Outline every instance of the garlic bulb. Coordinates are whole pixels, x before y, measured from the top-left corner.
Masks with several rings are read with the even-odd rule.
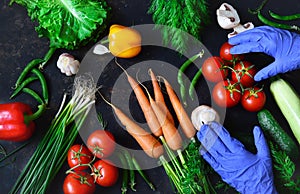
[[[70,76],[76,74],[79,70],[79,68],[80,64],[78,60],[74,60],[76,59],[71,55],[67,53],[62,53],[59,57],[58,61],[57,62],[57,67],[60,69],[62,73],[64,73],[68,76]]]

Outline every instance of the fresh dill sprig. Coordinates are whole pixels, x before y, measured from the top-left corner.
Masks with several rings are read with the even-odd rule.
[[[272,157],[274,170],[275,170],[275,179],[279,179],[280,185],[289,190],[289,192],[295,193],[299,193],[300,191],[300,176],[295,179],[293,177],[294,174],[296,169],[296,165],[295,164],[285,152],[279,149],[277,145],[275,145],[271,142],[269,142]]]
[[[0,154],[6,156],[7,154],[7,153],[4,147],[0,144]]]
[[[187,50],[187,46],[188,36],[184,32],[188,33],[198,39],[200,39],[200,34],[203,27],[209,23],[209,13],[207,5],[206,0],[167,0],[169,1],[161,0],[152,0],[150,5],[148,9],[148,13],[152,14],[152,18],[154,23],[167,26],[169,27],[165,27],[161,28],[162,32],[163,42],[166,45],[170,44],[172,46],[178,51],[182,53]]]
[[[97,116],[97,118],[102,128],[105,129],[106,128],[108,124],[107,121],[105,121],[102,114],[100,113],[98,113]]]

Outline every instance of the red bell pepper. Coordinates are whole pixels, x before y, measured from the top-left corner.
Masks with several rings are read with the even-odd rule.
[[[30,106],[24,103],[18,102],[11,102],[13,103],[0,104],[0,140],[6,140],[18,142],[20,141],[24,141],[30,138],[35,130],[35,123],[32,121],[35,119],[39,116],[44,109],[43,105],[39,106],[39,110],[36,113],[32,114],[32,111]]]

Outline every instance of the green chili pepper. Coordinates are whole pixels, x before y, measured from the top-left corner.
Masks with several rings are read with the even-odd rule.
[[[194,92],[195,86],[202,74],[202,69],[200,68],[195,75],[192,80],[189,88],[189,95],[192,100],[194,100]]]
[[[288,15],[280,15],[269,10],[269,12],[270,16],[274,18],[274,19],[286,21],[300,19],[300,13],[296,14]]]
[[[260,21],[267,25],[272,26],[278,28],[289,30],[293,30],[300,31],[300,28],[298,26],[294,25],[289,25],[275,22],[267,19],[267,18],[262,15],[260,11],[259,12],[258,10],[257,15]]]
[[[178,72],[177,79],[178,82],[180,86],[180,94],[184,105],[186,106],[186,95],[185,95],[186,93],[185,84],[183,80],[183,76],[182,78],[184,72],[190,65],[191,64],[199,57],[202,57],[204,53],[204,52],[203,48],[202,51],[193,56],[183,63],[183,64],[180,68]]]
[[[33,73],[39,78],[42,88],[42,93],[44,100],[45,103],[48,104],[48,90],[46,81],[44,76],[38,69],[34,68],[32,69],[32,73]]]
[[[23,88],[22,91],[30,95],[37,100],[40,104],[44,104],[44,102],[42,98],[33,90],[29,88]]]
[[[29,63],[27,65],[22,72],[16,82],[15,87],[16,88],[22,83],[29,72],[34,68],[43,62],[45,61],[42,59],[35,59],[33,60]]]
[[[37,80],[39,78],[35,77],[30,77],[25,80],[19,85],[18,86],[13,93],[10,98],[12,99],[13,98],[21,91],[22,91],[23,88],[27,85],[33,81]]]
[[[253,10],[248,9],[248,11],[252,14],[257,14],[258,19],[263,23],[266,25],[272,26],[278,28],[289,30],[293,30],[300,31],[300,28],[298,26],[294,25],[290,25],[286,24],[278,23],[274,21],[272,21],[262,15],[261,11],[267,2],[269,0],[264,0],[261,4],[257,9]],[[286,17],[288,18],[291,16]],[[281,17],[280,15],[279,18]],[[277,17],[276,15],[275,17]]]
[[[46,64],[50,59],[53,55],[57,48],[55,47],[50,47],[50,48],[44,57],[43,61],[44,60],[41,64],[40,63],[39,69],[43,69]]]

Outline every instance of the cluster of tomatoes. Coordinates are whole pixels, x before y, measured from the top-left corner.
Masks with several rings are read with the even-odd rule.
[[[254,112],[258,111],[263,108],[266,101],[266,96],[264,91],[262,87],[258,87],[255,82],[254,77],[257,71],[256,67],[250,62],[246,60],[244,55],[231,55],[230,50],[233,46],[226,42],[220,47],[220,56],[213,56],[208,58],[203,62],[202,71],[203,75],[205,79],[211,82],[215,83],[214,87],[212,91],[212,97],[214,101],[218,106],[223,107],[227,107],[229,108],[241,103],[244,108],[249,111]]]
[[[68,151],[67,157],[67,161],[70,168],[67,172],[67,175],[64,181],[63,188],[64,194],[94,194],[96,187],[96,183],[101,186],[106,187],[112,186],[117,182],[119,175],[119,170],[108,158],[114,152],[115,148],[115,139],[113,135],[109,131],[101,130],[97,130],[89,135],[87,142],[87,146],[80,144],[76,144],[72,145]]]

